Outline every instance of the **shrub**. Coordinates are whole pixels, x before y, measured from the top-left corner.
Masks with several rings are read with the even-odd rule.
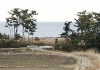
[[[18,42],[14,40],[0,40],[0,48],[13,48],[26,47],[28,45],[26,44],[28,43]]]
[[[37,37],[34,38],[35,41],[39,41],[40,39]]]

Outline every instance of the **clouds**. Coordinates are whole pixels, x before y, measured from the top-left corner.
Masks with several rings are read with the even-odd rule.
[[[7,11],[9,11],[14,8],[18,7],[24,9],[29,8],[27,9],[34,10],[35,10],[39,13],[36,18],[37,18],[38,21],[64,21],[68,20],[69,21],[73,21],[76,16],[75,15],[77,12],[85,10],[91,11],[95,11],[99,12],[100,11],[99,9],[100,5],[99,2],[100,4],[99,0],[2,0],[0,3],[0,11],[1,9],[0,14],[0,21],[5,20],[6,17],[8,17],[8,15]]]

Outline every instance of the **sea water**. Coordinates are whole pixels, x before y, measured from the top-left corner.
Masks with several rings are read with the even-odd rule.
[[[60,37],[60,34],[64,32],[63,27],[65,27],[64,22],[36,22],[36,26],[37,24],[36,28],[37,28],[35,33],[34,31],[34,37]],[[6,23],[7,22],[2,21],[4,22],[0,22],[0,33],[3,33],[10,34],[10,31],[8,27],[5,27]],[[18,33],[22,36],[22,28],[21,25],[18,29]],[[72,23],[70,27],[70,28],[74,30],[77,28],[73,26],[75,23]],[[28,36],[26,32],[25,34],[26,38]]]

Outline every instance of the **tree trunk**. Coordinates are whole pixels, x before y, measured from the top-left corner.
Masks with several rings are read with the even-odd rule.
[[[11,30],[9,25],[10,35],[10,40],[11,38]]]
[[[33,33],[32,35],[32,43],[33,41]]]
[[[25,44],[25,40],[24,31],[24,26],[23,28],[23,41]]]
[[[29,41],[29,31],[28,33],[28,43]]]
[[[18,27],[16,27],[16,35],[18,31]]]
[[[14,27],[14,37],[15,35],[15,25]]]

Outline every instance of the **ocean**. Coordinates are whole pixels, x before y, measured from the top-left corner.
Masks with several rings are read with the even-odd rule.
[[[60,37],[60,34],[64,32],[63,27],[65,26],[64,23],[65,22],[36,22],[36,26],[37,24],[36,28],[37,28],[35,33],[34,31],[34,37]],[[2,22],[4,21],[0,22],[0,33],[3,33],[10,34],[10,31],[8,27],[5,27],[6,23],[7,22]],[[18,32],[22,37],[22,27],[20,26],[18,30]],[[70,27],[71,29],[76,30],[76,27],[72,26],[76,23],[72,23]],[[26,38],[27,36],[27,34],[25,33]]]

